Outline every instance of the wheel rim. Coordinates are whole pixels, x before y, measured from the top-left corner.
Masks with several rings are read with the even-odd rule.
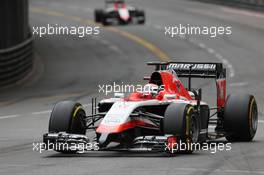
[[[190,136],[192,140],[193,143],[196,143],[198,140],[199,133],[198,124],[196,117],[194,115],[191,117],[190,126]]]

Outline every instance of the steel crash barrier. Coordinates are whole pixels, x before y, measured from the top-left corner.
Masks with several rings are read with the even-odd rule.
[[[238,3],[242,3],[246,5],[249,5],[259,7],[264,7],[264,0],[230,0],[228,1],[233,1]],[[229,0],[224,0],[227,1]]]
[[[17,83],[17,81],[22,79],[32,70],[33,64],[33,41],[31,31],[29,25],[29,4],[28,0],[1,0],[0,3],[0,65],[0,89],[4,86],[12,84]]]
[[[218,2],[216,3],[231,5],[235,7],[244,7],[252,9],[259,10],[263,11],[264,9],[264,0],[200,0],[198,1],[211,2]]]
[[[31,35],[28,39],[23,42],[22,43],[10,48],[0,50],[0,87],[6,85],[11,84],[23,78],[31,71],[33,64],[33,39]]]

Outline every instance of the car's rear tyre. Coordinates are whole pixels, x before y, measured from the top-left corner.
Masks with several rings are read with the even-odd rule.
[[[102,21],[102,18],[103,10],[97,9],[94,11],[95,22],[97,22],[98,23]]]
[[[108,15],[107,14],[103,14],[102,16],[102,20],[101,21],[104,26],[107,26],[111,24],[108,22]]]
[[[61,101],[63,102],[58,102],[54,107],[51,114],[49,122],[49,133],[55,133],[64,132],[74,134],[80,134],[85,135],[86,132],[84,118],[86,115],[84,110],[81,104],[71,101]],[[66,153],[74,153],[77,151],[63,150],[60,149],[55,151]]]
[[[257,130],[258,120],[258,110],[256,101],[253,95],[243,94],[236,94],[234,95],[229,95],[226,102],[224,110],[224,127],[227,134],[226,139],[233,142],[236,141],[252,141],[255,135]]]
[[[145,24],[146,19],[145,16],[145,12],[143,11],[139,11],[138,13],[138,17],[143,18],[139,20],[138,19],[138,24]]]
[[[164,134],[171,134],[177,137],[178,142],[179,144],[179,141],[186,146],[185,149],[178,150],[185,153],[192,153],[193,151],[193,144],[191,143],[197,143],[198,141],[199,133],[200,129],[199,120],[196,113],[195,112],[194,107],[188,104],[172,104],[167,107],[163,121],[163,128]],[[177,147],[180,148],[181,144]]]

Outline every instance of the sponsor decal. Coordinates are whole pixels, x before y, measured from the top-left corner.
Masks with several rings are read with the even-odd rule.
[[[192,70],[209,70],[213,71],[216,70],[216,64],[192,64],[176,63],[171,63],[173,64],[169,64],[167,67],[167,69],[174,69],[189,70],[192,65]]]

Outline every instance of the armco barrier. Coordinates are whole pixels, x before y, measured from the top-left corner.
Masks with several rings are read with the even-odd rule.
[[[33,39],[31,36],[30,38],[26,40],[22,43],[13,47],[5,49],[0,50],[0,87],[3,86],[13,83],[21,79],[27,75],[31,70],[33,65]]]
[[[230,5],[234,7],[242,7],[252,9],[263,11],[264,11],[264,0],[199,0],[197,1],[210,2],[215,2],[221,4]]]
[[[256,8],[261,7],[263,8],[264,6],[264,0],[223,0],[226,1],[233,1],[237,3],[242,3],[243,4],[253,6],[251,7],[255,6]]]

